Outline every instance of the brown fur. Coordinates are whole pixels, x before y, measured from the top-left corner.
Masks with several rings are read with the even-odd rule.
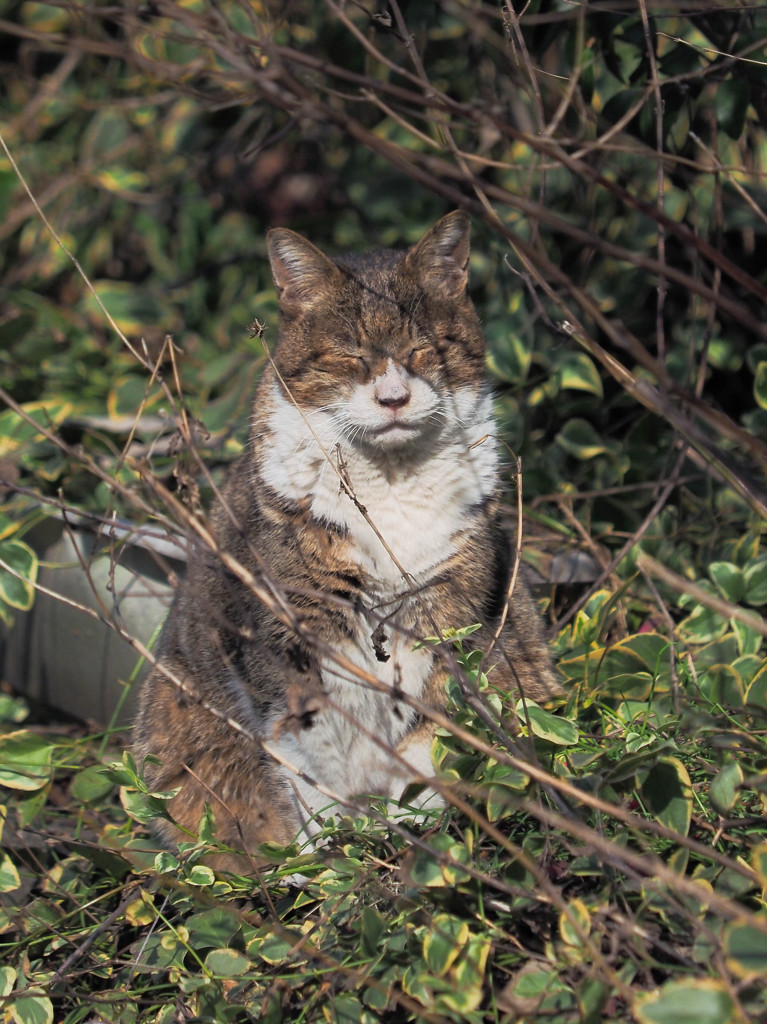
[[[345,522],[317,514],[312,494],[292,496],[291,448],[285,458],[285,487],[277,487],[269,458],[285,440],[279,425],[292,415],[277,375],[303,411],[357,400],[367,386],[372,416],[407,416],[421,393],[446,403],[454,393],[486,403],[483,335],[465,288],[468,257],[468,218],[457,212],[445,218],[407,253],[382,251],[330,260],[301,237],[282,229],[269,234],[270,259],[280,299],[281,329],[273,363],[258,386],[247,452],[233,469],[210,519],[218,543],[258,579],[283,596],[301,623],[301,637],[281,622],[211,553],[195,549],[163,633],[161,663],[200,698],[187,697],[155,667],[144,685],[135,732],[136,754],[155,754],[163,764],[146,763],[146,779],[157,791],[180,787],[169,808],[179,825],[194,833],[207,801],[215,814],[219,839],[246,854],[218,857],[214,867],[248,871],[259,842],[292,840],[301,824],[291,780],[258,743],[221,720],[229,717],[268,744],[288,733],[300,745],[319,742],[318,724],[332,714],[323,703],[358,700],[360,681],[337,682],[327,651],[358,651],[362,671],[379,663],[394,687],[409,685],[389,657],[424,674],[413,695],[428,706],[445,707],[444,684],[449,665],[440,649],[425,651],[417,662],[407,652],[413,639],[481,620],[481,643],[488,644],[504,608],[512,561],[511,543],[500,526],[498,481],[463,507],[445,559],[407,579],[398,577],[384,551],[370,535],[370,558],[359,553],[368,542],[355,488],[369,468],[377,487],[417,488],[430,472],[447,427],[437,416],[412,431],[417,441],[387,441],[377,426],[342,441],[355,466],[337,503]],[[520,576],[502,634],[492,656],[494,684],[539,700],[558,692],[537,612]],[[374,730],[379,707],[401,753],[431,739],[431,725],[394,695],[371,711]],[[331,445],[326,473],[342,491],[346,461]],[[365,767],[350,763],[347,796],[365,776]],[[386,757],[373,747],[366,753],[372,766]],[[163,823],[159,831],[170,841],[180,833]],[[397,528],[405,538],[410,525],[405,518]],[[443,514],[435,501],[434,522]]]

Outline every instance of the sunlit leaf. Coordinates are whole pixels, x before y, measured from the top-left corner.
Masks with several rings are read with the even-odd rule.
[[[734,604],[742,600],[746,587],[743,572],[738,566],[727,562],[714,562],[709,567],[709,573],[723,597]]]
[[[143,172],[130,170],[118,167],[100,169],[95,175],[95,180],[106,190],[117,193],[143,190],[149,185],[149,176]]]
[[[13,789],[27,791],[34,791],[43,787],[50,779],[53,752],[56,746],[49,739],[26,731],[19,731],[0,736],[0,785]]]
[[[761,885],[767,889],[767,842],[764,842],[752,848],[750,860],[750,865],[759,877]]]
[[[469,929],[468,924],[460,919],[447,914],[437,914],[432,919],[424,936],[423,949],[424,958],[430,970],[438,976],[444,975],[455,961],[469,937]]]
[[[13,538],[0,542],[0,564],[0,582],[0,602],[21,610],[29,609],[33,604],[35,592],[34,585],[37,577],[38,559],[31,547],[24,542]]]
[[[729,923],[726,927],[723,936],[723,944],[728,968],[737,976],[741,978],[757,977],[763,979],[767,974],[767,915],[763,914],[757,917]]]
[[[5,893],[13,891],[20,887],[21,881],[18,870],[7,853],[0,851],[0,893]]]
[[[591,915],[585,903],[581,900],[576,898],[568,902],[567,908],[560,913],[559,920],[559,932],[564,942],[574,947],[581,948],[583,944],[583,937],[589,935],[591,927]]]
[[[454,983],[448,992],[443,995],[444,1004],[462,1013],[469,1013],[478,1008],[482,1001],[485,981],[485,975],[488,957],[491,949],[491,940],[489,936],[471,935],[461,951],[451,973]]]
[[[582,460],[591,459],[598,455],[608,453],[609,449],[605,442],[601,439],[592,425],[586,420],[575,418],[568,421],[556,436],[556,442],[571,455]]]
[[[753,606],[759,606],[767,604],[767,560],[763,558],[750,562],[744,570],[743,574],[745,594],[744,598],[747,603]]]
[[[250,968],[250,960],[244,955],[231,948],[221,948],[213,950],[207,954],[204,963],[206,969],[214,976],[228,978],[240,976]]]
[[[414,852],[412,863],[409,868],[411,877],[415,885],[427,887],[454,885],[468,877],[462,866],[469,863],[470,857],[466,846],[457,842],[445,834],[439,833],[429,838],[430,849],[417,848]]]
[[[523,723],[529,722],[532,733],[537,737],[557,745],[569,746],[578,742],[578,728],[574,723],[560,716],[552,714],[529,700],[520,700],[517,704],[517,714]]]
[[[75,775],[70,788],[71,795],[78,801],[84,803],[92,803],[103,799],[114,789],[115,783],[104,774],[104,766],[98,764],[89,766],[80,771]]]
[[[0,965],[0,996],[7,996],[12,990],[17,976],[17,972],[13,967],[6,965]]]
[[[214,872],[206,865],[200,864],[196,864],[191,867],[186,876],[187,883],[194,886],[205,886],[212,885],[215,880]]]
[[[726,764],[717,774],[710,785],[709,796],[712,805],[718,814],[725,815],[731,811],[738,798],[739,791],[744,779],[743,770],[737,762],[733,761]]]
[[[556,371],[562,388],[588,392],[602,399],[603,391],[601,378],[593,360],[584,352],[572,351],[567,353],[557,362]]]
[[[696,978],[687,980],[667,982],[661,989],[648,993],[638,993],[634,998],[633,1010],[640,1024],[733,1024],[734,1002],[724,982],[703,978]]]
[[[698,677],[698,685],[701,693],[713,703],[731,707],[742,707],[745,699],[745,686],[741,677],[735,668],[730,665],[713,665]]]
[[[11,996],[7,1005],[16,1024],[52,1024],[54,1016],[52,1002],[41,990],[34,988],[29,988],[24,995]]]

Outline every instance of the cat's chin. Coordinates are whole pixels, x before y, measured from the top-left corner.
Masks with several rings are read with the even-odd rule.
[[[391,451],[409,448],[418,443],[424,436],[423,424],[411,425],[395,422],[369,432],[365,436],[365,441],[368,447],[382,451]]]

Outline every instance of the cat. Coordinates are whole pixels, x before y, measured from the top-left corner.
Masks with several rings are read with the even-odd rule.
[[[485,345],[478,315],[467,293],[470,223],[467,214],[455,210],[406,251],[380,250],[330,259],[302,236],[281,227],[268,232],[267,249],[280,306],[279,342],[258,386],[246,452],[231,470],[210,518],[217,546],[246,570],[239,573],[204,546],[191,550],[187,577],[180,586],[163,632],[159,661],[143,685],[135,732],[135,754],[145,759],[146,779],[154,790],[180,789],[168,806],[178,826],[195,834],[207,802],[215,816],[218,839],[233,850],[210,859],[213,868],[250,873],[261,842],[285,842],[317,832],[316,815],[337,797],[377,793],[396,800],[410,781],[433,777],[430,749],[435,726],[406,701],[442,710],[451,662],[443,648],[414,643],[447,628],[483,623],[473,640],[492,648],[490,678],[499,689],[543,700],[559,692],[537,611],[520,573],[506,614],[514,546],[501,525],[501,486],[491,391],[484,375]],[[183,834],[163,821],[157,828],[167,841]],[[441,797],[428,787],[422,805],[438,805]]]

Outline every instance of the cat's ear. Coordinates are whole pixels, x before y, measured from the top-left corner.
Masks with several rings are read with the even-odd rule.
[[[270,230],[267,235],[267,250],[281,308],[295,312],[313,307],[327,298],[330,292],[340,283],[342,275],[337,266],[309,241],[291,230],[279,228]]]
[[[409,252],[406,261],[415,271],[424,290],[448,298],[458,298],[464,293],[468,280],[468,265],[470,249],[470,219],[464,211],[455,211],[443,217]]]

